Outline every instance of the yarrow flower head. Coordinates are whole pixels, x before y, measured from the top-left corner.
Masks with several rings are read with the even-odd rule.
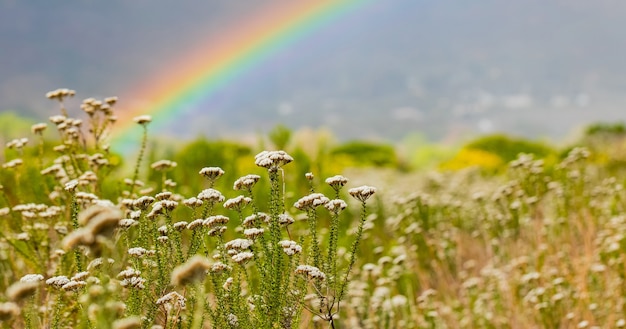
[[[363,203],[376,192],[376,188],[375,187],[367,186],[364,185],[359,187],[353,188],[349,190],[350,195],[354,197],[356,199]]]
[[[283,250],[288,256],[292,256],[298,253],[302,253],[302,247],[299,245],[294,241],[288,240],[283,240],[279,242],[279,244],[283,249]]]
[[[233,210],[237,211],[241,211],[245,206],[249,204],[252,200],[251,198],[241,195],[234,198],[227,200],[224,204],[224,208]]]
[[[348,181],[348,179],[343,176],[339,175],[335,175],[326,179],[325,182],[332,187],[335,191],[339,191]]]
[[[142,115],[134,118],[133,117],[133,121],[137,123],[137,124],[144,125],[144,126],[151,122],[152,121],[152,117],[149,115]]]
[[[340,199],[335,199],[330,201],[324,205],[327,210],[335,214],[337,214],[343,210],[347,207],[347,203],[344,201]]]
[[[330,199],[320,193],[313,193],[299,199],[293,206],[300,210],[313,209],[317,207],[317,206],[324,205],[330,201]]]
[[[204,190],[198,194],[197,199],[208,202],[215,203],[224,202],[225,198],[222,194],[222,193],[217,190],[210,188]]]
[[[234,190],[244,190],[242,189],[248,190],[252,189],[253,186],[260,180],[260,176],[258,175],[251,174],[242,177],[236,180],[233,187]]]
[[[211,268],[211,264],[207,258],[202,256],[197,255],[189,259],[186,263],[175,268],[172,274],[171,281],[172,285],[176,286],[183,285],[196,282],[203,280],[206,275],[208,270]]]
[[[306,279],[324,281],[326,277],[327,276],[316,267],[308,265],[300,265],[296,268],[295,273],[298,274],[304,275],[308,278]]]
[[[203,167],[199,172],[199,174],[203,176],[213,184],[213,183],[226,172],[219,167]]]
[[[265,168],[271,171],[275,171],[285,165],[293,161],[294,159],[284,151],[280,150],[281,151],[263,151],[255,156],[255,163],[257,166]]]

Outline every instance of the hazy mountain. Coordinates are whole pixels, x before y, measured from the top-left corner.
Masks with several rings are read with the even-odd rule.
[[[626,2],[605,0],[527,0],[507,1],[485,0],[463,1],[390,0],[368,2],[271,57],[243,75],[166,128],[183,136],[245,133],[266,130],[280,122],[294,126],[328,126],[343,138],[365,137],[400,138],[410,132],[421,132],[434,139],[450,138],[472,132],[500,130],[523,135],[561,137],[573,128],[589,121],[626,119],[624,90],[626,86],[626,46],[623,37],[626,26]],[[177,60],[213,36],[225,33],[269,6],[275,6],[282,1],[190,1],[142,0],[90,1],[0,0],[0,109],[13,109],[30,116],[46,117],[56,108],[42,96],[46,91],[61,87],[75,88],[81,97],[123,96],[120,106],[133,103],[133,91],[146,80],[159,78],[159,72],[178,64]]]

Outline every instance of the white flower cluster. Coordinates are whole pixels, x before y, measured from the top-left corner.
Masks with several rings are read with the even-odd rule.
[[[293,161],[294,159],[284,151],[280,150],[281,151],[263,151],[255,156],[255,163],[257,166],[265,168],[271,170],[276,170],[289,163]]]
[[[214,181],[225,173],[221,168],[217,167],[203,167],[199,172],[199,174],[211,181]]]
[[[295,273],[298,274],[305,275],[308,279],[315,280],[324,281],[326,277],[327,276],[316,267],[308,265],[300,265],[296,268]]]
[[[293,206],[300,210],[313,209],[317,207],[317,206],[324,205],[330,201],[330,199],[320,193],[313,193],[299,199]]]
[[[228,200],[223,204],[224,208],[233,210],[237,211],[241,211],[245,206],[249,204],[252,200],[250,197],[246,197],[242,195],[237,196]]]
[[[283,250],[288,256],[292,256],[298,253],[302,253],[302,247],[299,245],[294,241],[288,240],[283,240],[279,242],[279,244],[283,249]]]
[[[236,190],[242,190],[244,189],[249,190],[260,180],[260,176],[258,175],[251,174],[242,177],[236,180],[234,183],[233,189]]]
[[[364,202],[376,192],[376,188],[375,187],[365,186],[366,185],[354,188],[353,188],[348,191],[350,194],[352,196],[361,202]]]
[[[204,201],[213,202],[213,203],[218,202],[223,202],[225,199],[221,192],[211,188],[204,190],[198,194],[197,199]]]

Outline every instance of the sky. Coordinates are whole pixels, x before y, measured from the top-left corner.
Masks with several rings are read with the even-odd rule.
[[[358,5],[280,47],[193,103],[169,111],[176,114],[158,125],[164,132],[178,137],[213,136],[233,136],[263,132],[282,122],[296,129],[304,127],[326,127],[342,138],[372,138],[397,140],[415,132],[437,141],[475,134],[501,131],[531,137],[560,139],[589,122],[625,120],[626,52],[622,31],[626,30],[626,4],[618,1],[549,0],[476,1],[370,0]],[[119,111],[152,113],[151,93],[145,91],[147,85],[179,87],[171,81],[172,73],[183,69],[190,58],[213,59],[211,50],[226,48],[234,32],[267,15],[282,11],[294,2],[271,0],[247,1],[207,1],[133,0],[90,1],[0,0],[0,111],[10,110],[42,120],[57,108],[43,97],[46,92],[63,86],[77,91],[73,114],[79,114],[78,103],[88,97],[120,96]]]

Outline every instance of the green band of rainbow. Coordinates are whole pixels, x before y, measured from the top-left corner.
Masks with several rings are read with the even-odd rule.
[[[145,103],[130,110],[122,109],[112,135],[113,150],[125,152],[130,147],[137,146],[141,136],[141,129],[131,119],[137,115],[148,114],[154,116],[150,127],[157,128],[171,122],[177,116],[202,100],[208,98],[217,90],[261,63],[271,55],[297,41],[321,27],[364,4],[367,0],[335,0],[331,1],[309,0],[299,0],[292,3],[282,3],[280,8],[272,8],[265,14],[217,41],[193,51],[194,57],[186,58],[182,61],[185,65],[170,69],[159,75],[159,79],[133,93],[133,98],[142,99]]]

